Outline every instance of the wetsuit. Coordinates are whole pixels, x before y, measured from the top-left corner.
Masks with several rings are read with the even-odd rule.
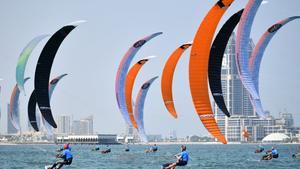
[[[273,149],[272,152],[272,157],[274,158],[278,158],[279,156],[278,151],[275,149]]]
[[[180,154],[180,158],[179,159],[176,163],[176,166],[183,166],[187,165],[189,158],[189,153],[188,155],[187,151],[182,151]]]
[[[155,152],[159,149],[158,148],[157,146],[153,146],[153,148],[152,146],[150,150],[153,152]]]
[[[93,149],[91,150],[93,151],[99,151],[100,149],[101,148],[97,147]]]
[[[293,154],[292,157],[295,158],[300,157],[300,153],[295,153],[297,154]]]
[[[103,154],[110,153],[111,151],[110,147],[109,149],[108,149],[100,152]]]
[[[61,161],[59,161],[54,164],[53,165],[51,168],[52,169],[57,168],[55,169],[59,169],[64,165],[70,165],[72,162],[73,157],[70,150],[71,150],[69,147],[67,150],[66,148],[63,152],[63,154],[60,154],[56,157],[64,159]]]

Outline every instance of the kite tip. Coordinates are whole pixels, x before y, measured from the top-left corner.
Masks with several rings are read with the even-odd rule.
[[[68,24],[67,25],[71,26],[75,26],[75,27],[83,23],[88,22],[85,20],[77,20],[79,21],[75,21]]]
[[[150,59],[158,57],[159,56],[151,55],[144,58],[145,59]]]
[[[266,4],[270,2],[266,0],[263,0],[262,3],[262,4]]]

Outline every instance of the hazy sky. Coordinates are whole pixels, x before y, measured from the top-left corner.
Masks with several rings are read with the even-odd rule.
[[[51,103],[54,115],[64,114],[72,115],[74,119],[84,118],[89,115],[94,115],[94,130],[101,133],[122,133],[125,127],[125,123],[117,107],[114,90],[115,77],[120,60],[129,47],[137,40],[152,33],[162,31],[163,35],[159,36],[148,43],[141,49],[135,58],[134,62],[144,57],[151,55],[159,56],[146,64],[139,74],[134,89],[134,97],[143,82],[156,75],[160,76],[165,62],[174,49],[183,43],[191,41],[201,21],[207,12],[217,0],[188,0],[184,1],[160,0],[143,1],[139,0],[113,0],[107,1],[97,0],[55,0],[47,1],[29,0],[25,1],[7,0],[0,0],[0,18],[1,22],[0,37],[1,60],[0,73],[2,91],[0,95],[0,104],[2,112],[0,124],[0,133],[6,131],[6,105],[9,101],[12,89],[15,84],[15,69],[17,60],[21,51],[30,40],[39,34],[52,34],[65,24],[78,20],[87,20],[87,22],[79,26],[65,39],[58,52],[52,68],[51,78],[64,73],[70,74],[60,81],[53,95]],[[261,67],[260,90],[264,107],[274,115],[285,109],[293,114],[296,120],[296,125],[300,126],[299,106],[300,84],[300,60],[299,55],[300,19],[288,24],[277,33],[266,50]],[[153,83],[147,97],[145,105],[145,129],[147,133],[152,134],[160,133],[166,135],[172,130],[176,130],[179,136],[194,134],[201,135],[208,135],[195,112],[190,95],[188,77],[188,63],[190,50],[187,50],[180,60],[176,69],[173,88],[175,104],[179,117],[176,121],[169,115],[163,104],[160,88],[160,79]],[[277,21],[293,15],[300,15],[300,0],[269,0],[269,2],[261,6],[255,19],[251,35],[255,43],[266,29]],[[27,102],[30,94],[33,89],[33,78],[26,85],[27,96],[20,96],[22,123],[24,128],[27,119]],[[46,40],[44,40],[34,51],[27,64],[26,76],[34,77],[35,68],[38,57]],[[222,19],[220,26],[234,13],[245,6],[247,0],[235,0]]]

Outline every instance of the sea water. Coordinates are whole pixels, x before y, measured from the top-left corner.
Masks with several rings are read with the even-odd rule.
[[[218,145],[206,144],[208,145],[187,145],[187,150],[190,155],[190,160],[187,167],[176,167],[179,169],[246,169],[264,168],[281,169],[293,169],[300,168],[300,158],[292,158],[292,154],[300,151],[299,145],[264,145],[265,149],[269,149],[273,146],[277,148],[280,154],[278,159],[274,159],[270,161],[261,161],[260,159],[265,154],[255,154],[254,152],[258,145],[250,144]],[[71,145],[73,156],[74,156],[72,165],[65,168],[70,169],[160,169],[162,164],[175,161],[174,155],[180,152],[180,145],[159,145],[159,149],[158,152],[152,153],[145,153],[145,149],[149,149],[149,146],[143,145],[129,145],[130,151],[125,153],[125,145],[118,145],[110,146],[112,152],[107,154],[101,154],[100,151],[92,151],[93,148],[98,147],[103,150],[106,149],[106,146],[84,145]],[[45,165],[49,165],[55,162],[56,150],[61,147],[58,145],[0,145],[0,169],[21,169],[25,168],[36,169],[43,169]]]

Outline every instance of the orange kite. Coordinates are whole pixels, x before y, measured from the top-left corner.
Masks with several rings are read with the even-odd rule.
[[[126,105],[129,117],[130,117],[130,120],[133,126],[133,127],[137,129],[138,127],[133,114],[132,101],[132,92],[135,80],[139,71],[142,67],[149,59],[147,58],[148,59],[143,59],[139,61],[135,64],[132,67],[129,71],[126,77],[125,86],[125,91]]]
[[[185,50],[189,48],[192,45],[187,43],[182,45],[173,52],[167,61],[164,67],[163,74],[162,72],[161,87],[162,95],[164,102],[165,105],[170,114],[175,118],[177,118],[177,114],[175,108],[173,100],[172,87],[173,77],[176,66],[178,62],[178,61]]]
[[[211,9],[205,17],[201,24],[194,38],[193,45],[191,51],[189,66],[189,76],[190,88],[193,101],[196,110],[199,117],[203,124],[210,133],[221,142],[225,145],[227,142],[224,136],[221,132],[217,124],[213,114],[212,109],[210,102],[208,86],[208,65],[211,45],[216,28],[221,18],[227,9],[231,4],[235,0],[219,0]]]

